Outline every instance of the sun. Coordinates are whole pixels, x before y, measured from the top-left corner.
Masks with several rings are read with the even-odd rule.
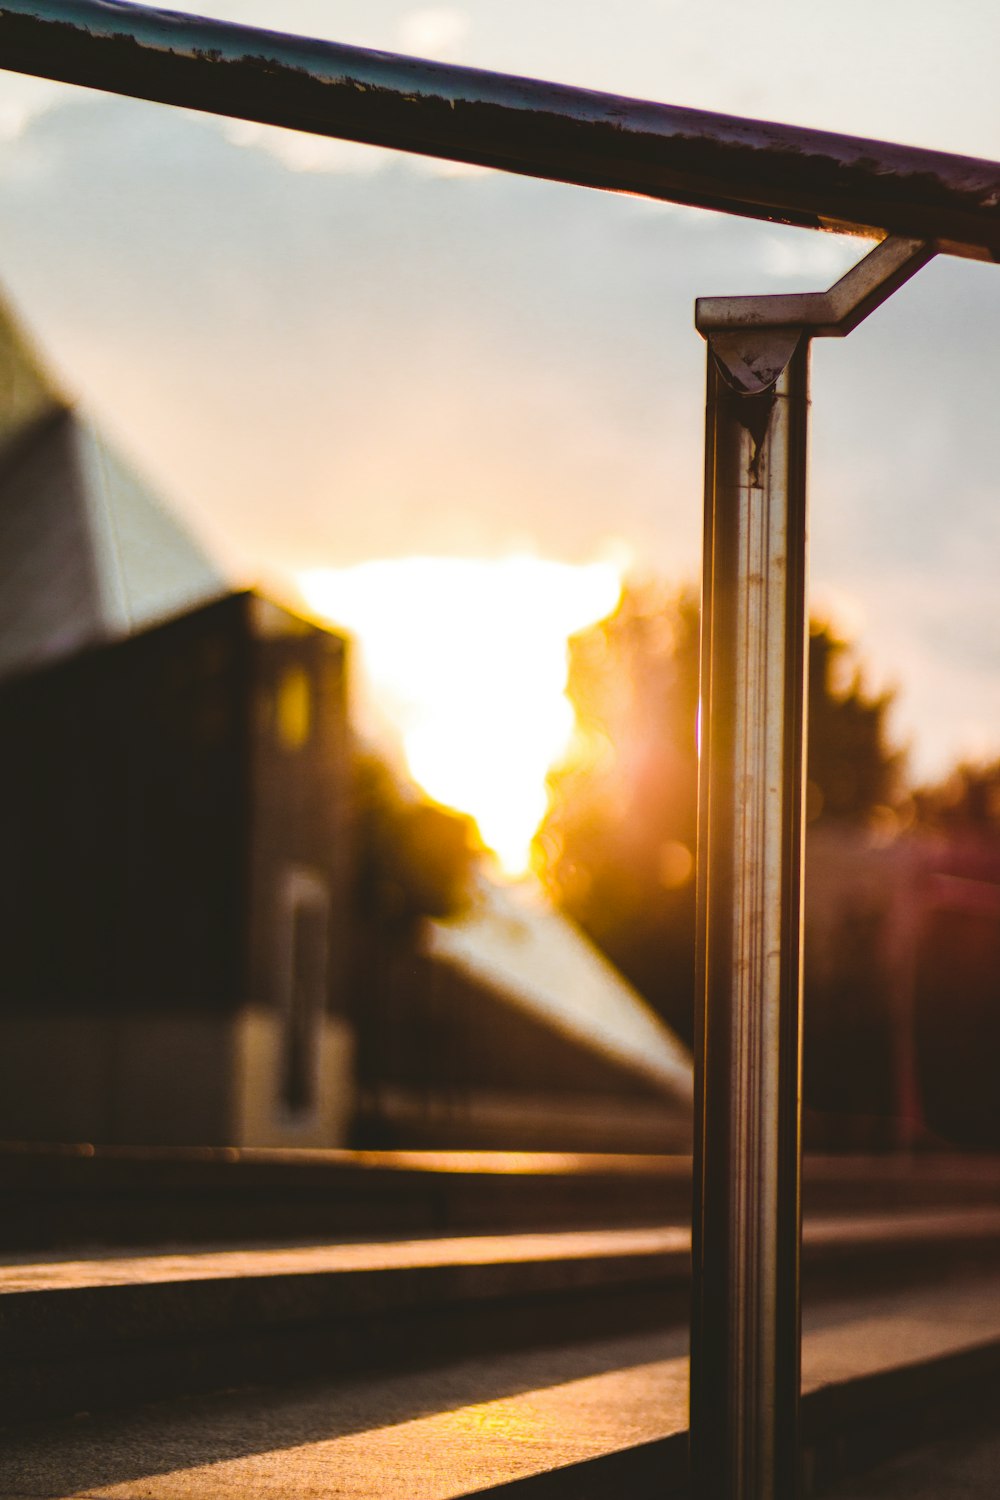
[[[546,777],[566,751],[575,725],[566,690],[568,637],[614,611],[622,589],[622,566],[612,560],[579,565],[520,555],[498,559],[414,558],[375,561],[344,569],[318,568],[301,573],[296,579],[310,611],[351,632],[358,642],[362,718],[401,752],[410,775],[432,799],[473,816],[483,840],[511,876],[527,871],[532,838],[547,810]]]

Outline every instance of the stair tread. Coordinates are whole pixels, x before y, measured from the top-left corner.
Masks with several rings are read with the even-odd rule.
[[[623,1257],[668,1257],[684,1269],[690,1250],[690,1232],[685,1226],[667,1226],[371,1240],[315,1244],[249,1246],[130,1254],[92,1254],[84,1256],[8,1257],[0,1267],[0,1295],[116,1286],[155,1285],[185,1281],[406,1270],[412,1268],[507,1265]],[[818,1257],[849,1249],[861,1252],[883,1246],[945,1244],[963,1238],[1000,1241],[1000,1209],[923,1210],[807,1220],[804,1229],[804,1253]]]
[[[484,1265],[577,1259],[615,1255],[686,1254],[690,1247],[689,1231],[676,1227],[446,1237],[215,1250],[181,1251],[165,1254],[89,1256],[73,1260],[16,1261],[0,1268],[0,1293],[237,1277],[392,1270],[453,1265]]]
[[[305,1381],[294,1388],[202,1396],[84,1420],[39,1424],[6,1437],[0,1462],[1,1500],[78,1500],[226,1500],[243,1496],[398,1500],[450,1500],[463,1495],[498,1492],[517,1481],[538,1493],[598,1493],[580,1486],[595,1464],[618,1457],[642,1463],[632,1494],[665,1494],[684,1481],[687,1388],[683,1330],[667,1330],[571,1347],[461,1360],[428,1372]],[[873,1298],[854,1298],[807,1309],[803,1356],[805,1431],[831,1417],[815,1398],[837,1395],[840,1421],[856,1420],[892,1397],[892,1378],[899,1376],[897,1400],[909,1399],[913,1372],[989,1352],[1000,1366],[1000,1274]],[[560,1478],[572,1480],[573,1489],[558,1490]]]

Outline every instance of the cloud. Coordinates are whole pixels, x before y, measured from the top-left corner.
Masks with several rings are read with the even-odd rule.
[[[217,121],[225,139],[234,146],[263,152],[294,173],[335,174],[369,177],[401,164],[418,175],[451,178],[489,175],[492,169],[477,165],[395,151],[373,145],[298,132],[242,120],[228,119]],[[0,144],[3,140],[2,118],[0,114]]]
[[[465,12],[453,6],[429,6],[415,10],[402,17],[397,26],[398,43],[402,52],[420,57],[449,61],[457,61],[457,56],[470,31],[470,22]]]
[[[766,276],[784,282],[801,280],[810,282],[810,290],[824,290],[837,280],[871,248],[872,242],[849,236],[802,231],[797,238],[772,233],[762,242],[759,265]]]
[[[309,173],[343,173],[370,176],[382,170],[388,163],[397,159],[397,154],[378,147],[350,141],[325,137],[239,120],[226,120],[221,122],[223,134],[232,145],[265,151],[291,171]]]
[[[834,634],[850,644],[856,641],[861,637],[867,623],[867,613],[863,599],[847,588],[825,581],[811,591],[810,614],[830,627]]]
[[[288,164],[272,144],[307,138],[80,92],[73,110],[44,110],[0,153],[2,272],[12,294],[66,378],[177,502],[251,560],[292,568],[414,552],[497,554],[524,537],[551,557],[590,557],[611,529],[624,537],[641,565],[679,580],[696,576],[700,530],[705,347],[691,326],[695,295],[778,289],[767,264],[819,286],[834,278],[837,240],[499,174],[466,181],[422,176],[401,157],[331,142],[330,166]],[[899,721],[920,734],[920,767],[943,764],[974,719],[1000,732],[1000,646],[995,625],[997,557],[993,321],[997,268],[940,259],[845,341],[824,341],[814,353],[812,573],[870,664],[870,683],[902,682]],[[44,173],[15,169],[36,151],[45,157]],[[344,149],[386,170],[347,165]],[[846,245],[848,265],[863,247]]]
[[[3,72],[0,75],[0,142],[6,143],[21,138],[33,121],[45,113],[76,97],[82,92],[49,80]]]
[[[30,118],[29,112],[23,104],[18,101],[0,98],[0,142],[9,142],[21,136]]]

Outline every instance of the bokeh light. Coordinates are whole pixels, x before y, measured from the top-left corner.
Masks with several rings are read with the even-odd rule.
[[[527,870],[531,840],[547,809],[546,776],[569,745],[575,721],[566,693],[568,637],[613,611],[621,593],[621,564],[613,560],[576,565],[523,554],[497,559],[411,558],[374,561],[344,569],[318,568],[300,574],[297,581],[310,611],[351,632],[358,642],[359,713],[370,729],[395,743],[411,776],[432,799],[473,816],[484,841],[510,875]]]

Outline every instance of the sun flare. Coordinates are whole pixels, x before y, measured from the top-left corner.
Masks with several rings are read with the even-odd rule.
[[[362,699],[359,708],[368,725],[395,740],[415,781],[436,801],[473,816],[483,840],[512,876],[527,870],[531,840],[547,809],[546,776],[568,747],[575,722],[566,691],[568,637],[614,611],[621,592],[621,568],[614,561],[575,566],[525,555],[494,560],[421,557],[371,562],[344,569],[313,569],[300,574],[297,582],[311,611],[354,634],[358,643]]]

